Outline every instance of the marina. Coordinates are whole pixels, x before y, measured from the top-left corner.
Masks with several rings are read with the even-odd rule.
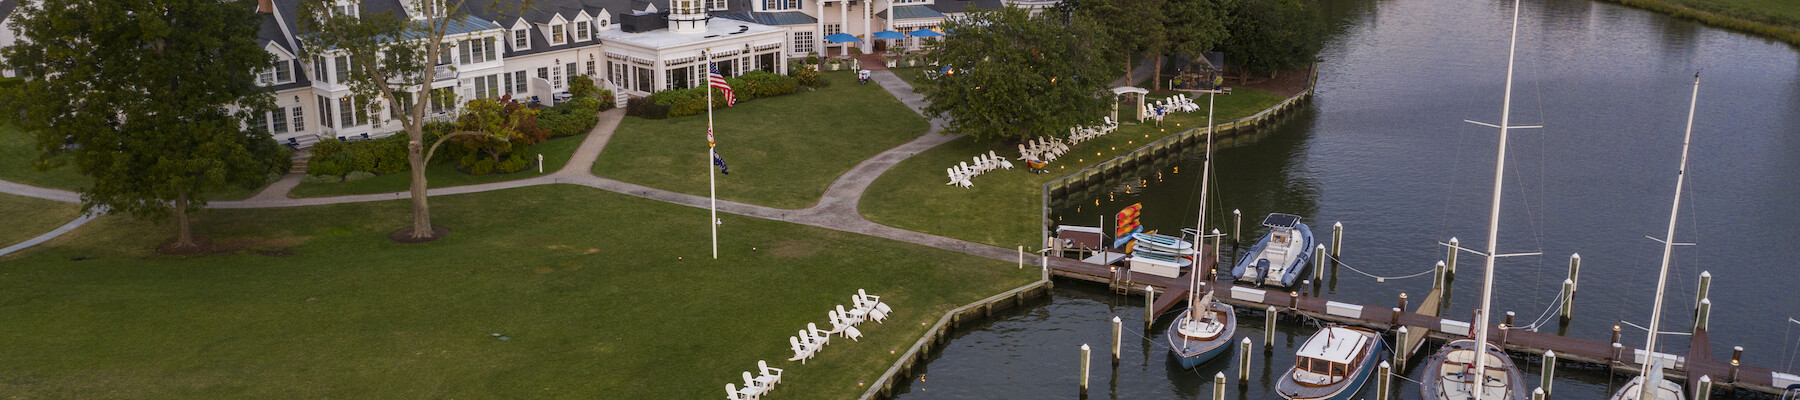
[[[1505,36],[1432,22],[1471,12],[1496,25],[1511,19],[1511,8],[1402,1],[1396,4],[1360,2],[1335,10],[1349,27],[1326,51],[1312,98],[1217,155],[1220,171],[1208,228],[1229,233],[1217,249],[1209,241],[1198,260],[1229,260],[1200,268],[1219,272],[1265,231],[1254,226],[1268,212],[1301,214],[1327,252],[1323,266],[1313,265],[1291,289],[1233,287],[1221,277],[1207,277],[1212,295],[1238,309],[1239,337],[1254,341],[1249,362],[1235,350],[1187,372],[1166,354],[1161,338],[1189,294],[1186,281],[1136,273],[1112,253],[1081,253],[1089,260],[1048,258],[1049,272],[1063,281],[1092,282],[1058,286],[1050,302],[1017,311],[948,344],[940,359],[925,367],[932,380],[909,382],[910,390],[980,396],[994,393],[958,386],[972,370],[985,378],[1073,391],[1075,344],[1095,344],[1096,379],[1117,398],[1209,398],[1216,372],[1225,375],[1227,398],[1274,398],[1274,378],[1291,365],[1298,343],[1324,323],[1357,326],[1385,332],[1397,352],[1391,398],[1419,398],[1425,356],[1447,341],[1466,338],[1481,292],[1482,258],[1466,255],[1459,260],[1440,243],[1479,246],[1486,220],[1452,217],[1488,212],[1494,132],[1477,126],[1455,127],[1464,118],[1495,121],[1500,58],[1470,57],[1452,49],[1478,42],[1505,44]],[[1769,239],[1780,235],[1769,222],[1792,219],[1793,191],[1737,188],[1787,185],[1798,178],[1769,165],[1784,165],[1791,144],[1775,138],[1800,123],[1785,112],[1767,116],[1735,111],[1792,100],[1792,50],[1611,5],[1561,0],[1525,4],[1521,35],[1541,35],[1554,45],[1521,43],[1521,67],[1547,71],[1522,74],[1513,122],[1551,127],[1514,133],[1517,171],[1508,171],[1502,250],[1544,253],[1498,270],[1488,336],[1521,369],[1525,394],[1541,386],[1555,398],[1606,398],[1642,371],[1644,330],[1656,285],[1651,236],[1661,240],[1679,134],[1688,101],[1685,84],[1696,68],[1720,72],[1703,90],[1696,130],[1726,137],[1695,143],[1695,164],[1678,231],[1697,247],[1676,248],[1657,357],[1671,365],[1665,378],[1682,383],[1687,398],[1776,398],[1800,380],[1792,366],[1793,279],[1781,267],[1800,253]],[[1193,224],[1203,130],[1179,133],[1185,145],[1161,151],[1150,145],[1056,183],[1046,191],[1045,234],[1064,238],[1058,227],[1088,225],[1127,204],[1144,204],[1144,225],[1165,228]],[[1144,366],[1131,359],[1108,379],[1106,320],[1116,314],[1140,332]],[[1061,367],[1018,367],[1026,351],[1051,352]],[[989,346],[997,337],[1050,344],[1011,349]],[[1594,56],[1601,68],[1556,64],[1576,54]],[[1373,23],[1376,19],[1426,24],[1409,30]],[[1026,336],[1025,332],[1066,325],[1075,332]],[[1632,52],[1661,54],[1663,62],[1642,64]],[[1745,209],[1770,210],[1760,218],[1740,213]],[[1421,38],[1427,32],[1460,32],[1456,35]],[[1494,82],[1469,89],[1464,81]],[[1328,227],[1348,225],[1341,237]],[[1060,396],[1050,389],[1028,393]]]

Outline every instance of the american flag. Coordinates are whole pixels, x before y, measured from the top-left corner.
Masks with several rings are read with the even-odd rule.
[[[716,65],[712,65],[709,70],[708,77],[710,87],[719,89],[723,92],[729,108],[735,105],[735,96],[733,91],[727,82],[725,77],[719,73]]]

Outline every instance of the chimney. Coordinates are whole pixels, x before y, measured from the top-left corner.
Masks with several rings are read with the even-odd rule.
[[[259,13],[272,14],[274,11],[274,7],[271,0],[259,0],[258,3],[258,9],[257,9]]]

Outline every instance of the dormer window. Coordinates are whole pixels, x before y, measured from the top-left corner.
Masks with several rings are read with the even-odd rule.
[[[603,17],[597,21],[597,29],[603,30],[609,28],[609,20],[605,17]]]
[[[561,45],[566,43],[566,35],[565,24],[550,25],[550,45]]]
[[[728,9],[726,0],[708,0],[709,4],[710,3],[708,7],[709,11],[725,11]]]
[[[349,16],[354,17],[358,15],[358,8],[356,3],[350,2],[341,2],[333,5],[328,11],[330,16],[334,17],[341,16]]]
[[[515,51],[520,50],[525,50],[530,49],[531,45],[530,44],[529,29],[518,29],[512,31],[512,37],[513,47]]]
[[[264,84],[281,84],[290,83],[294,81],[293,69],[291,60],[278,60],[274,65],[274,67],[259,74],[258,81]]]
[[[576,41],[588,41],[591,37],[591,28],[590,21],[579,21],[575,23]]]

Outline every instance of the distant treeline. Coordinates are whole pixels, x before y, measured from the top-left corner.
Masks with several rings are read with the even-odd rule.
[[[1792,5],[1781,4],[1791,0],[1774,0],[1738,1],[1739,5],[1730,5],[1725,2],[1699,2],[1691,0],[1604,0],[1612,2],[1653,11],[1684,19],[1696,21],[1712,26],[1755,34],[1800,46],[1800,21],[1792,16],[1775,14],[1770,10],[1759,10],[1757,4],[1765,4],[1769,8],[1792,7]]]

